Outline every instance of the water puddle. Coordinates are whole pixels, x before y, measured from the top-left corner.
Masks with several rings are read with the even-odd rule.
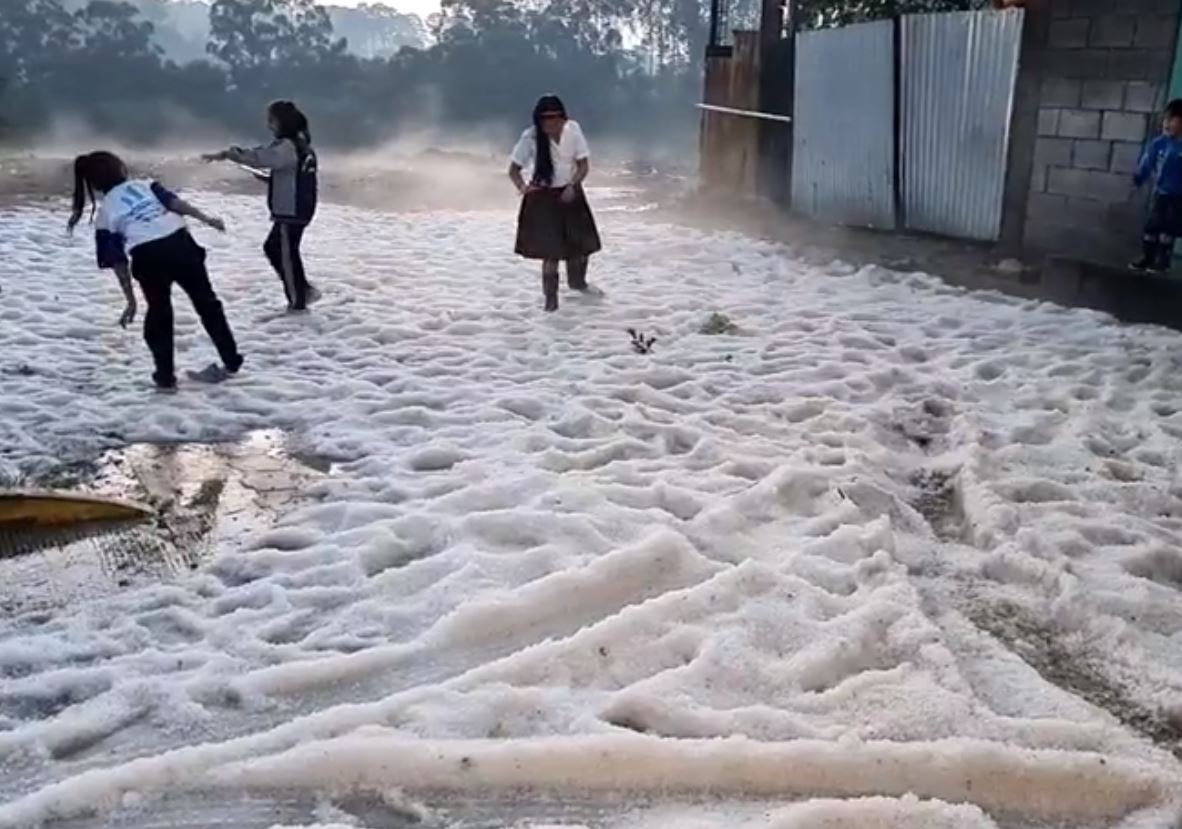
[[[0,615],[43,613],[77,601],[100,598],[141,583],[171,580],[197,568],[217,551],[241,546],[249,536],[270,526],[280,513],[306,500],[308,487],[331,473],[331,464],[324,459],[298,454],[283,431],[269,430],[252,433],[233,443],[205,444],[137,444],[108,452],[83,469],[73,468],[74,490],[142,502],[156,511],[155,519],[141,524],[112,526],[95,536],[83,529],[65,537],[48,536],[35,552],[0,560]]]

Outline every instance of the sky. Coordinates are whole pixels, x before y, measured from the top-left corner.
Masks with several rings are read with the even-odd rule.
[[[412,13],[424,17],[439,11],[440,7],[439,0],[376,0],[405,13]],[[321,0],[327,4],[352,7],[360,5],[364,2],[376,2],[374,0]]]

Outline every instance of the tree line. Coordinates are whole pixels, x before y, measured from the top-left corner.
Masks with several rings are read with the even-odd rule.
[[[592,130],[660,148],[661,141],[691,148],[696,138],[696,112],[709,20],[710,0],[443,0],[440,12],[423,22],[381,6],[333,12],[311,0],[178,0],[5,0],[0,22],[0,143],[21,144],[64,122],[124,141],[149,144],[187,134],[202,140],[219,131],[240,135],[258,131],[262,104],[275,96],[295,98],[310,113],[320,143],[358,146],[429,128],[494,131],[488,138],[502,142],[526,120],[535,96],[558,91]],[[815,25],[832,25],[894,12],[971,7],[976,0],[800,0],[800,11]],[[204,12],[206,26],[174,25]],[[195,30],[205,31],[203,55],[191,39]],[[759,0],[731,0],[755,6]]]

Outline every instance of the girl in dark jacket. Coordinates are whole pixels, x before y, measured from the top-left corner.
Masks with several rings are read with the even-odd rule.
[[[268,203],[273,222],[272,229],[264,245],[266,256],[283,283],[290,312],[301,312],[320,297],[319,291],[307,282],[300,249],[304,232],[314,217],[318,199],[318,161],[312,145],[307,117],[291,102],[282,100],[271,103],[267,110],[267,123],[275,138],[270,144],[248,149],[236,147],[203,156],[206,161],[227,160],[250,167],[267,171]]]

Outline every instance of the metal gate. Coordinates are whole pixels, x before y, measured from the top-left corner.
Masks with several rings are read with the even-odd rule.
[[[792,177],[792,203],[795,209],[824,220],[889,229],[895,228],[895,184],[894,29],[891,20],[798,34],[797,51]]]
[[[901,18],[901,182],[906,228],[951,236],[991,241],[999,238],[1012,108],[1024,12],[1018,10],[914,15]]]

